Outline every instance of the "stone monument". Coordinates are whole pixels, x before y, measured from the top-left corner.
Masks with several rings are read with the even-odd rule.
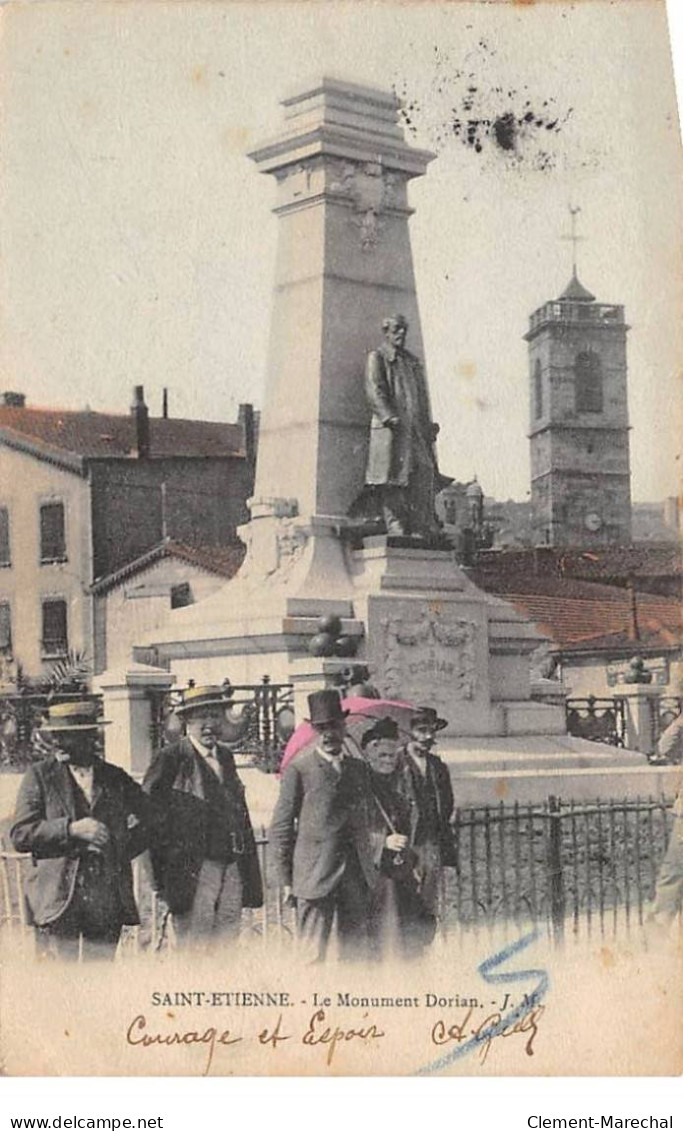
[[[528,747],[547,764],[587,755],[594,745],[566,738],[563,706],[531,699],[529,655],[540,643],[536,629],[510,606],[474,588],[452,553],[427,541],[433,515],[424,516],[418,540],[377,535],[359,543],[348,516],[365,487],[371,414],[365,391],[367,359],[376,349],[382,325],[398,310],[410,327],[411,355],[424,357],[409,235],[408,181],[424,174],[433,154],[408,146],[398,124],[398,100],[385,91],[327,78],[285,98],[283,131],[250,153],[259,170],[275,178],[278,248],[268,367],[250,522],[240,532],[248,546],[242,571],[222,589],[196,605],[170,612],[167,624],[136,648],[135,658],[170,669],[179,680],[255,682],[266,672],[273,681],[292,681],[300,717],[305,711],[305,694],[328,683],[349,660],[310,656],[308,648],[321,616],[341,617],[341,630],[383,694],[432,705],[450,721],[440,747],[465,763],[499,766]]]

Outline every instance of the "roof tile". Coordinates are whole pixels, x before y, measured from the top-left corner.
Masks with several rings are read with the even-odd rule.
[[[111,458],[128,458],[136,454],[136,436],[135,421],[132,415],[117,415],[86,411],[72,411],[0,405],[0,435],[4,431],[9,439],[76,455],[86,459]],[[242,427],[238,424],[156,417],[150,419],[150,458],[179,457],[194,458],[244,456]]]

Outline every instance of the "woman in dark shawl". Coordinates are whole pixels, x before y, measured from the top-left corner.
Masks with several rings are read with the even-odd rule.
[[[371,792],[369,811],[370,830],[374,846],[377,877],[371,899],[369,926],[371,952],[376,961],[391,956],[417,958],[434,936],[434,918],[426,909],[420,897],[421,877],[417,867],[418,859],[411,846],[412,831],[415,827],[414,798],[402,787],[403,778],[398,768],[399,753],[397,724],[389,718],[382,718],[364,734],[361,743],[368,766]]]

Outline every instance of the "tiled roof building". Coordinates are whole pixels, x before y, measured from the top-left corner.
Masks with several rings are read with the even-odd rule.
[[[0,398],[0,656],[20,661],[28,674],[37,674],[53,659],[73,648],[93,657],[93,583],[116,574],[163,544],[174,543],[203,556],[196,568],[204,569],[208,554],[227,555],[238,569],[241,550],[236,528],[249,519],[246,501],[252,492],[255,457],[254,413],[250,405],[241,406],[237,423],[224,423],[149,416],[141,387],[136,387],[132,409],[127,415],[26,406],[23,396],[12,392]]]

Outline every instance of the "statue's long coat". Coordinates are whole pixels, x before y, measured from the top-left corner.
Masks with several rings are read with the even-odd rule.
[[[366,485],[385,485],[407,487],[416,464],[431,464],[436,474],[436,464],[433,447],[433,426],[428,391],[420,360],[408,351],[395,351],[386,345],[368,354],[366,370],[366,393],[372,412],[366,480]],[[392,417],[398,418],[399,424],[389,428],[385,423]]]

